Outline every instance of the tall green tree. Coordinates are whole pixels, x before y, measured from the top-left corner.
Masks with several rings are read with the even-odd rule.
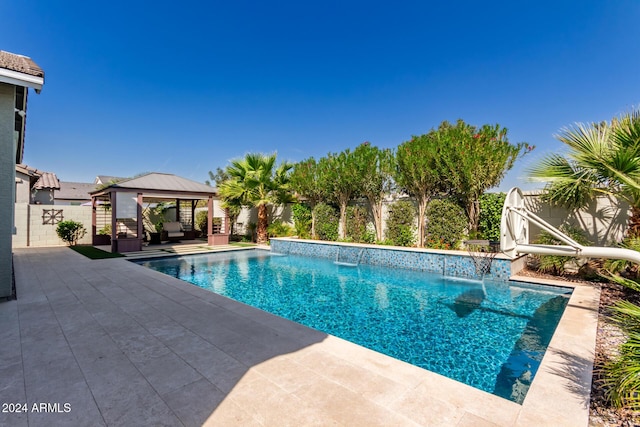
[[[328,193],[328,197],[339,206],[340,211],[339,232],[339,238],[343,240],[346,236],[346,209],[349,202],[360,195],[360,184],[358,172],[354,166],[354,156],[352,151],[347,149],[337,154],[329,154],[320,160],[319,165]]]
[[[438,173],[443,175],[451,192],[465,209],[469,220],[469,230],[477,233],[479,220],[479,198],[487,190],[498,185],[520,156],[532,150],[533,146],[523,142],[515,144],[510,143],[507,137],[507,129],[497,125],[484,125],[479,128],[468,124],[462,120],[458,120],[454,125],[444,120],[434,133],[434,138],[438,147],[437,166]]]
[[[225,202],[235,205],[250,207],[257,207],[258,211],[257,234],[257,242],[263,244],[268,241],[267,229],[268,225],[268,206],[282,204],[292,200],[289,184],[289,173],[293,165],[285,161],[276,167],[276,154],[249,153],[242,159],[233,160],[226,170],[230,178],[219,185],[219,191]]]
[[[546,182],[544,199],[554,204],[561,205],[571,209],[577,209],[585,206],[598,195],[609,195],[628,202],[631,207],[628,232],[629,237],[640,236],[640,110],[635,110],[609,122],[581,124],[562,129],[556,137],[559,141],[566,145],[569,151],[566,155],[554,154],[547,155],[541,162],[529,169],[528,173],[532,180]]]
[[[353,165],[358,174],[358,180],[361,194],[368,200],[374,221],[374,225],[376,233],[376,239],[381,242],[383,238],[383,232],[382,203],[385,196],[391,192],[393,183],[392,175],[395,165],[395,158],[393,152],[388,149],[381,149],[372,145],[367,141],[355,148],[353,155]]]
[[[433,130],[427,134],[419,136],[413,136],[410,140],[403,143],[396,149],[396,168],[394,173],[395,181],[400,189],[417,200],[418,208],[418,247],[424,247],[425,229],[425,212],[430,199],[437,193],[446,189],[444,177],[439,172],[437,168],[438,149]]]
[[[313,157],[299,162],[294,165],[290,178],[290,185],[292,190],[307,201],[311,209],[312,220],[311,221],[311,234],[312,238],[316,238],[316,217],[315,206],[327,198],[328,193],[326,180],[322,173],[322,169]]]

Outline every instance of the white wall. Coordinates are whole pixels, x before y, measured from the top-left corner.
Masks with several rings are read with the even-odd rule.
[[[598,198],[587,207],[576,212],[572,212],[563,208],[551,206],[547,203],[543,203],[540,199],[540,192],[524,192],[525,207],[555,227],[566,224],[583,229],[587,239],[596,246],[607,246],[622,240],[626,231],[630,210],[628,203],[615,201],[615,199],[603,196]],[[530,240],[534,241],[541,231],[538,227],[530,224]]]

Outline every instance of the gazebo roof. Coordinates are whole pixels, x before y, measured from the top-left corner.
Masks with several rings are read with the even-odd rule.
[[[153,172],[144,175],[112,184],[107,187],[92,192],[91,195],[95,196],[116,191],[136,191],[144,194],[186,196],[202,196],[217,195],[217,189],[208,185],[191,180],[171,174]]]

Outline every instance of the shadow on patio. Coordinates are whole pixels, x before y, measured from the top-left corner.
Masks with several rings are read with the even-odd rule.
[[[264,422],[242,403],[245,397],[256,405],[266,404],[271,396],[294,407],[297,399],[286,386],[286,375],[295,375],[295,352],[326,339],[326,335],[120,259],[91,261],[66,248],[17,250],[14,256],[18,300],[0,303],[0,320],[5,327],[0,335],[3,381],[0,396],[2,402],[28,402],[29,413],[0,413],[0,425],[200,425],[208,421],[217,424]],[[41,402],[58,404],[56,413],[33,412],[30,405]],[[283,380],[277,385],[261,374],[261,369],[282,371],[269,373]],[[226,399],[233,388],[236,398]],[[215,411],[224,402],[224,411]],[[65,411],[65,402],[71,410]]]

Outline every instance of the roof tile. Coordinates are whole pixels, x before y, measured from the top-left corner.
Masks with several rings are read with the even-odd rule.
[[[4,68],[13,71],[19,72],[25,74],[44,78],[44,72],[31,58],[24,56],[0,50],[0,68]]]
[[[38,189],[60,189],[60,183],[55,173],[47,172],[43,172],[39,179],[35,183],[33,188]]]

